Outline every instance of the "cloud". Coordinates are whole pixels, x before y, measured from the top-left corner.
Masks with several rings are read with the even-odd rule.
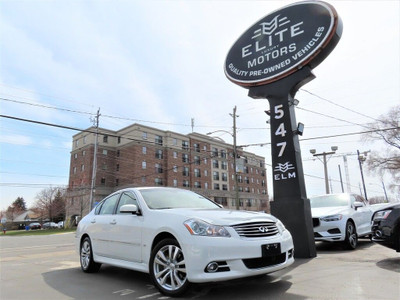
[[[33,141],[31,137],[20,135],[0,135],[0,143],[4,143],[9,144],[26,146],[34,144],[33,143]]]

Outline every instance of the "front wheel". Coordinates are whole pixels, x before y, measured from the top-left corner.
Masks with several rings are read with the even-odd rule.
[[[151,278],[162,294],[169,296],[178,296],[183,294],[187,289],[189,285],[187,278],[187,276],[184,255],[178,242],[174,239],[165,239],[158,243],[152,251],[150,261],[149,269]]]
[[[101,266],[101,264],[100,263],[96,263],[93,259],[93,251],[90,238],[89,237],[85,237],[85,238],[82,242],[80,248],[80,260],[81,268],[84,272],[89,273],[91,273],[98,272]]]
[[[358,243],[358,239],[356,229],[354,223],[350,221],[349,220],[346,224],[346,231],[345,244],[346,248],[352,250],[356,249]]]

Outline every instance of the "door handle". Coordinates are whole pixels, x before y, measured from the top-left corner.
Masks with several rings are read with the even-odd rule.
[[[96,223],[96,221],[97,220],[93,219],[92,218],[91,223]]]
[[[111,225],[115,225],[117,223],[116,220],[114,220],[110,222]]]

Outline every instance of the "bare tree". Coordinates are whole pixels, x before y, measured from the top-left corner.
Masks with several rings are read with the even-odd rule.
[[[64,193],[64,189],[57,187],[52,187],[45,189],[41,190],[36,196],[36,201],[34,206],[34,210],[42,215],[42,219],[48,219],[53,222],[53,219],[61,214],[65,214],[65,206],[63,198]]]
[[[400,105],[394,107],[386,114],[380,116],[376,122],[368,124],[372,131],[363,135],[363,139],[366,141],[383,141],[388,147],[381,151],[372,151],[367,161],[367,167],[369,171],[379,172],[382,176],[385,172],[392,176],[392,183],[389,187],[394,191],[400,193]]]

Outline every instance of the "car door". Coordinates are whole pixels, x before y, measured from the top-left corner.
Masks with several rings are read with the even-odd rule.
[[[104,200],[100,208],[92,218],[91,221],[90,231],[89,233],[91,238],[94,254],[106,257],[110,257],[110,247],[109,245],[112,239],[111,231],[112,229],[112,223],[114,216],[115,208],[121,193],[113,194]]]
[[[133,262],[141,262],[142,256],[141,250],[142,232],[143,216],[136,214],[121,213],[120,209],[123,205],[130,204],[136,205],[139,211],[140,208],[133,192],[127,191],[122,193],[112,222],[112,229],[111,233],[112,241],[110,245],[113,258]]]
[[[357,202],[362,204],[362,207],[359,207],[357,210],[360,215],[360,227],[358,231],[358,235],[363,235],[367,234],[371,232],[371,219],[373,212],[369,205],[365,199],[358,195],[355,195],[355,196]]]

